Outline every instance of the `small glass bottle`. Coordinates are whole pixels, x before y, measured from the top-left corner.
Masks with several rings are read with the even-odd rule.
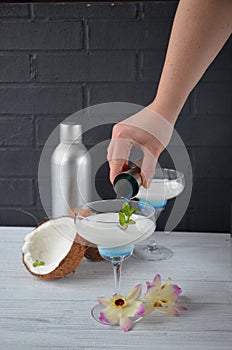
[[[128,199],[134,198],[137,194],[142,183],[142,179],[140,174],[140,170],[141,170],[138,166],[134,165],[127,171],[123,172],[119,174],[115,177],[113,185],[115,193],[117,194],[117,198],[121,198]]]

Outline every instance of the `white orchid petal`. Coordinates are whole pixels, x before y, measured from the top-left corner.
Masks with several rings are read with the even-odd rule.
[[[156,274],[153,280],[152,284],[155,286],[160,286],[161,284],[161,278],[160,274]]]
[[[125,298],[127,301],[127,303],[132,303],[138,299],[140,298],[142,291],[142,286],[143,285],[139,284],[131,290],[126,296]]]
[[[111,304],[111,298],[102,297],[98,297],[97,299],[99,303],[103,306],[107,306]]]
[[[155,298],[153,297],[158,297],[158,294],[159,296],[161,290],[160,287],[161,286],[152,286],[151,288],[150,286],[146,294],[146,298],[148,296]]]
[[[126,307],[123,311],[123,316],[126,317],[131,317],[135,316],[135,315],[140,308],[140,307],[142,303],[139,301],[135,301],[134,303],[129,306]]]
[[[144,312],[143,316],[146,316],[154,311],[154,308],[152,303],[145,303],[144,306]]]
[[[130,330],[131,326],[131,321],[129,317],[122,317],[121,319],[120,317],[120,321],[119,323],[121,328],[124,332],[128,332]]]
[[[110,306],[107,307],[102,311],[107,320],[112,324],[118,324],[119,322],[120,316],[121,316],[119,311],[117,310],[119,309],[116,309]]]

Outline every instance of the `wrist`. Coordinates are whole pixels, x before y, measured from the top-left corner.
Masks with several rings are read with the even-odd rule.
[[[174,125],[176,121],[182,107],[182,105],[180,106],[176,103],[171,103],[166,100],[168,99],[162,99],[157,97],[146,107],[150,110],[159,114],[164,118],[174,127]]]

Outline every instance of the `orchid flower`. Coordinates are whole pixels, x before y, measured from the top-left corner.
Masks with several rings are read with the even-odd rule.
[[[119,324],[122,330],[125,332],[129,331],[131,327],[131,318],[135,316],[142,316],[144,312],[144,305],[140,298],[142,290],[142,285],[140,284],[135,287],[124,297],[120,295],[115,294],[112,298],[99,297],[98,301],[104,308],[100,315],[99,320],[105,323],[111,324]]]
[[[179,295],[182,291],[180,287],[174,284],[173,285],[169,279],[165,284],[161,285],[161,277],[158,273],[154,278],[152,282],[147,282],[147,290],[143,299],[144,303],[144,312],[143,316],[147,315],[155,310],[163,311],[175,316],[178,316],[179,314],[178,310],[186,310],[186,308],[181,306],[177,303]]]

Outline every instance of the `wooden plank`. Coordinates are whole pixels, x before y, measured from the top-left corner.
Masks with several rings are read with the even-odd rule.
[[[50,281],[39,281],[41,280],[29,276],[28,278],[22,279],[14,279],[7,277],[3,280],[0,280],[1,286],[0,289],[0,300],[6,302],[10,300],[17,300],[18,303],[23,300],[48,300],[76,300],[78,296],[78,300],[95,300],[99,296],[110,296],[112,290],[113,292],[113,277],[109,278],[99,279],[94,280],[90,279],[81,280],[68,278],[60,280]],[[220,284],[217,282],[184,281],[176,281],[182,288],[183,292],[180,297],[183,304],[188,303],[208,303],[227,304],[232,303],[232,282],[221,282]],[[126,293],[139,282],[143,284],[143,294],[146,289],[146,280],[140,276],[137,280],[131,279],[123,279],[122,284],[122,293]],[[38,291],[39,295],[35,292]]]
[[[24,300],[19,302],[15,301],[0,304],[1,315],[0,320],[1,332],[4,330],[21,330],[25,329],[33,331],[36,329],[40,332],[44,333],[55,330],[60,328],[69,330],[84,331],[85,329],[94,330],[100,330],[103,326],[99,324],[91,318],[90,313],[92,307],[96,304],[96,300],[81,300],[77,298],[76,300],[52,301],[54,300]],[[232,332],[232,304],[220,304],[208,303],[190,304],[186,304],[189,310],[181,312],[181,317],[174,317],[165,313],[155,312],[143,319],[136,325],[135,330],[139,332],[146,330],[167,331],[171,330],[177,332],[183,328],[186,332],[204,332],[211,331]]]
[[[109,350],[125,349],[167,350],[231,350],[231,344],[232,338],[230,333],[226,332],[206,332],[202,333],[196,332],[187,332],[183,331],[173,332],[170,330],[166,332],[153,330],[152,332],[148,331],[137,332],[134,330],[125,334],[115,329],[110,331],[108,327],[102,326],[99,330],[93,331],[86,330],[81,334],[77,331],[69,330],[60,328],[59,331],[47,333],[40,333],[35,330],[32,333],[26,330],[17,331],[14,335],[9,331],[5,331],[1,340],[1,344],[4,349],[20,349],[52,349],[67,350],[69,349],[88,350],[100,349]]]

